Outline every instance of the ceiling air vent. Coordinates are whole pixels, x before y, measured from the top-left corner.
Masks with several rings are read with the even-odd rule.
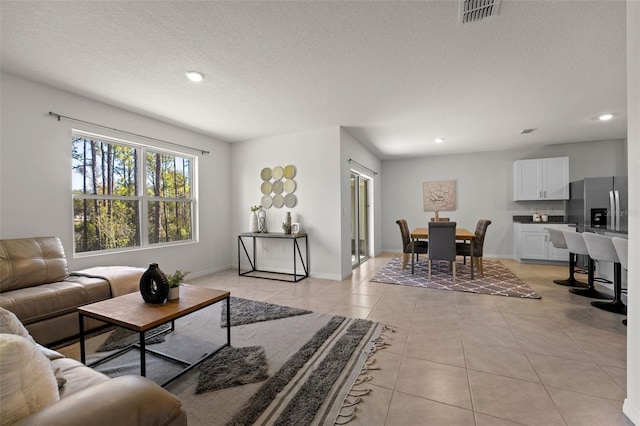
[[[460,15],[461,23],[477,22],[485,18],[497,15],[500,2],[500,0],[461,0]]]

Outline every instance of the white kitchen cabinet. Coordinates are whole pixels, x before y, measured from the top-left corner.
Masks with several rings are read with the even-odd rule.
[[[568,157],[521,160],[515,161],[513,166],[514,184],[514,201],[535,200],[556,200],[569,199],[569,161]]]
[[[549,234],[545,228],[552,228],[564,231],[576,231],[565,224],[554,224],[544,223],[536,224],[514,223],[514,240],[515,256],[517,261],[528,260],[553,261],[561,261],[568,262],[569,256],[568,250],[555,248],[551,242]]]

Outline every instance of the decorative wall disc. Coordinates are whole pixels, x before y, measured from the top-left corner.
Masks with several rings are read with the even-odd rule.
[[[284,204],[284,197],[280,194],[278,194],[273,197],[273,206],[277,208],[281,208]]]
[[[284,181],[284,185],[283,185],[285,193],[292,193],[295,191],[296,187],[296,182],[293,180],[288,179]]]
[[[268,181],[271,180],[272,176],[272,172],[270,168],[263,168],[260,175],[261,175],[261,179],[264,181]]]
[[[275,180],[280,180],[283,176],[283,169],[281,166],[277,166],[273,168],[272,174],[272,178]]]
[[[281,180],[276,180],[278,181],[274,181],[272,185],[272,191],[276,194],[281,194],[283,191],[283,181]]]
[[[284,198],[284,203],[285,207],[289,208],[293,208],[296,204],[297,203],[297,199],[296,195],[289,193]]]
[[[267,209],[271,207],[273,203],[273,201],[270,195],[264,195],[261,199],[261,204],[263,208]]]
[[[295,178],[296,170],[295,166],[291,165],[286,165],[284,168],[284,177],[287,179],[293,179],[294,176]]]
[[[261,190],[262,194],[267,195],[271,193],[272,191],[272,186],[271,182],[267,181],[261,184]]]

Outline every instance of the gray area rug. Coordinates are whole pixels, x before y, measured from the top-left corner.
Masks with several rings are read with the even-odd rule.
[[[230,297],[231,314],[230,319],[231,326],[235,326],[240,325],[289,317],[292,316],[309,314],[312,311],[251,300],[242,298]],[[226,304],[223,304],[221,316],[222,326],[226,328]]]
[[[268,367],[266,355],[264,348],[260,346],[253,346],[241,348],[226,347],[214,356],[201,364],[200,369],[200,374],[196,389],[196,394],[263,381],[268,378]]]
[[[139,342],[139,334],[121,327],[115,327],[114,331],[110,333],[109,337],[105,341],[97,350],[97,352],[104,352],[117,350]],[[165,333],[170,329],[170,325],[166,324],[150,330],[150,331],[145,334],[153,336],[146,339],[146,344],[155,344],[163,342]],[[154,337],[153,334],[157,334]]]
[[[271,320],[263,319],[231,328],[231,347],[225,348],[196,368],[170,384],[167,389],[179,397],[187,413],[190,425],[238,425],[259,424],[272,425],[333,424],[341,414],[342,404],[358,378],[368,357],[379,343],[382,325],[374,322],[315,313],[299,314]],[[165,341],[154,344],[153,349],[193,363],[227,340],[222,315],[225,303],[218,303],[176,321],[176,330],[164,335]],[[136,349],[94,368],[110,376],[139,373],[140,355]],[[147,377],[161,384],[182,367],[147,353]],[[87,340],[88,363],[109,353],[95,352],[104,340],[104,336]],[[254,318],[263,318],[262,302],[250,301],[255,310]],[[277,310],[283,312],[306,311],[289,308]],[[355,407],[349,407],[347,411],[351,414]]]

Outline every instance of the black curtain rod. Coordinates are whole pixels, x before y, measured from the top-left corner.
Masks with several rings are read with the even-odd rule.
[[[359,166],[373,173],[374,175],[374,176],[378,174],[379,173],[375,171],[350,158],[348,161],[351,163],[357,164]]]
[[[192,150],[199,151],[204,155],[211,153],[205,150],[175,143],[160,139],[147,136],[113,128],[106,126],[63,115],[55,113],[50,111],[48,115],[56,117],[59,122],[63,118],[65,119],[95,126],[106,129],[130,135],[156,141],[175,146]]]

